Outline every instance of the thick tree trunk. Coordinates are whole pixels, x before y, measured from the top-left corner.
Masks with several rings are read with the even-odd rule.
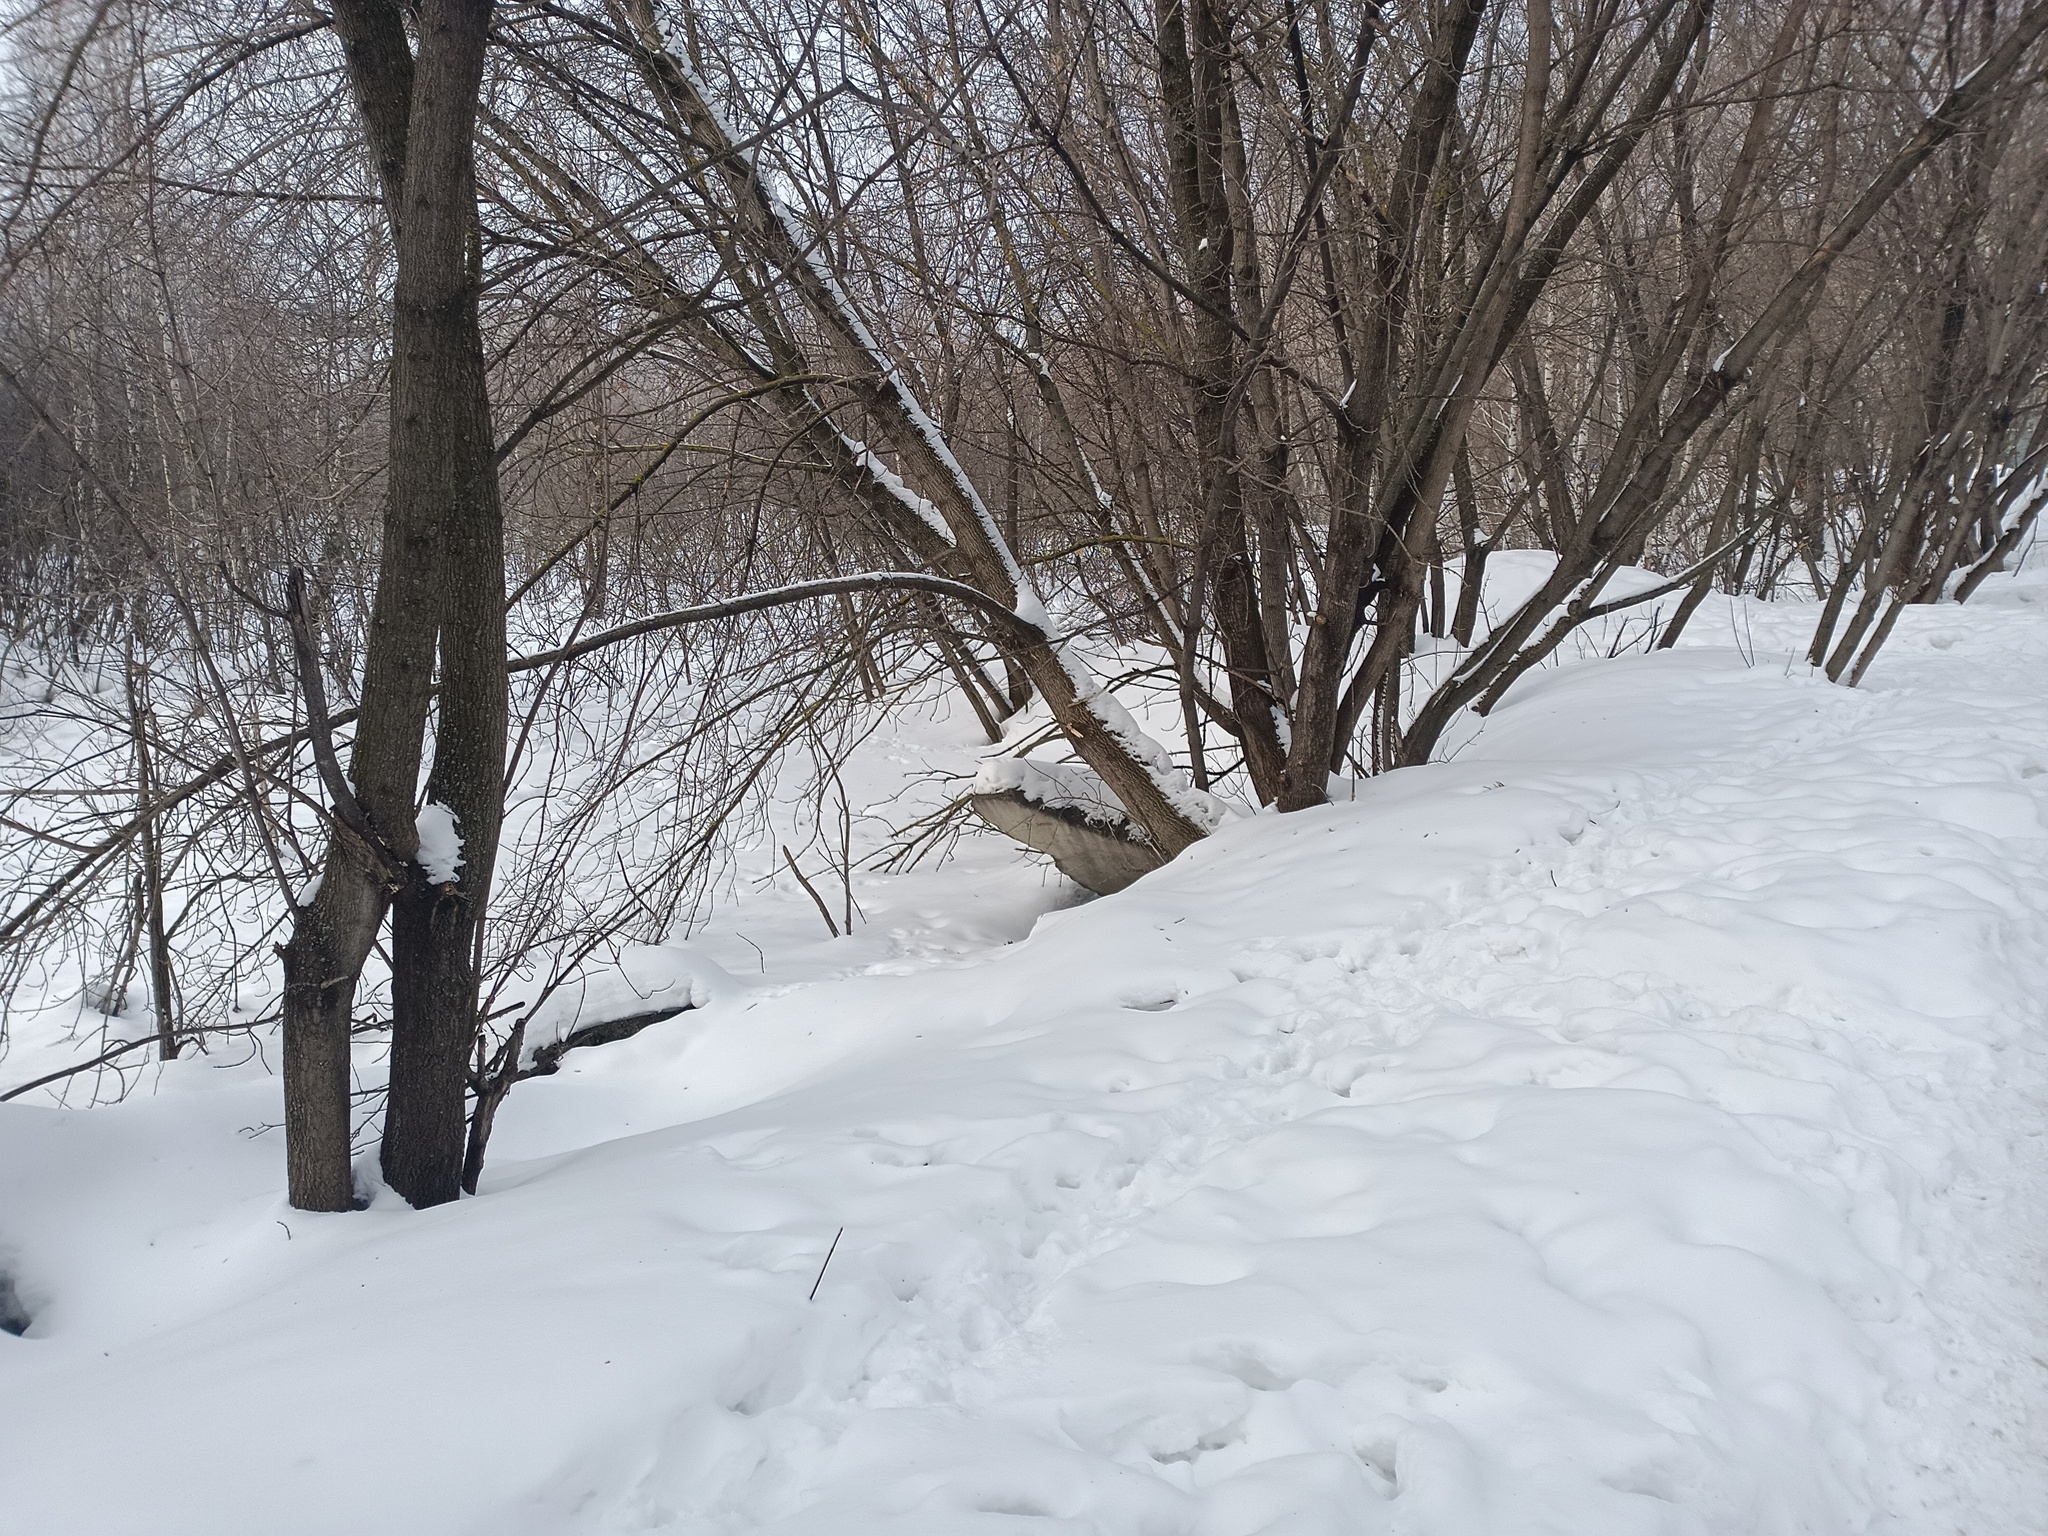
[[[502,533],[477,306],[479,267],[472,140],[491,0],[429,0],[419,9],[417,62],[392,0],[338,0],[333,12],[397,246],[388,504],[350,774],[359,827],[334,834],[317,894],[298,910],[285,952],[286,1124],[293,1204],[307,1209],[344,1210],[351,1204],[349,1023],[356,982],[395,889],[400,896],[394,936],[394,1043],[383,1161],[387,1181],[416,1205],[454,1198],[462,1169],[464,1064],[474,1030],[476,936],[492,869],[501,810],[506,707]],[[442,641],[441,723],[429,796],[453,812],[465,846],[455,878],[434,882],[420,865],[415,803],[439,631]]]
[[[381,876],[339,832],[332,837],[318,892],[295,912],[292,935],[284,948],[285,990],[283,1064],[288,1177],[291,1205],[303,1210],[343,1211],[352,1206],[350,1025],[357,978],[375,938],[387,898]]]
[[[393,909],[393,1049],[381,1163],[387,1183],[417,1207],[453,1200],[461,1190],[466,1064],[474,1037],[479,939],[502,815],[507,716],[503,535],[478,307],[480,280],[473,139],[491,0],[440,0],[422,7],[397,246],[390,472],[394,498],[416,503],[422,518],[437,515],[439,538],[432,563],[442,671],[438,727],[427,798],[452,814],[462,847],[454,870],[416,868]]]
[[[297,909],[284,951],[284,1078],[287,1157],[291,1204],[302,1209],[339,1211],[352,1205],[349,1032],[356,984],[389,902],[389,882],[377,853],[333,826],[317,892]],[[387,505],[351,764],[351,787],[369,833],[393,860],[409,859],[416,844],[412,811],[432,678],[434,631],[432,572],[435,516],[415,498],[403,496],[395,478]],[[390,0],[336,0],[334,16],[371,155],[378,168],[389,222],[400,228],[413,63],[400,12]]]
[[[422,875],[409,884],[393,905],[393,1030],[389,1091],[379,1160],[385,1182],[418,1208],[446,1202],[459,1196],[464,1147],[466,1066],[475,1031],[476,976],[470,958],[478,925],[478,911],[456,886],[432,886]]]

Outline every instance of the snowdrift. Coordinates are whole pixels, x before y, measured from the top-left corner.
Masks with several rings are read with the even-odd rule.
[[[1869,690],[1833,689],[1773,654],[1769,609],[1690,650],[1566,666],[1531,677],[1453,761],[1372,781],[1321,813],[1245,818],[1121,894],[1044,916],[1023,942],[796,985],[719,984],[697,1008],[523,1086],[507,1101],[480,1197],[420,1214],[386,1196],[356,1216],[307,1216],[282,1206],[276,1083],[260,1069],[173,1063],[154,1094],[106,1111],[0,1108],[0,1257],[32,1322],[0,1343],[0,1511],[20,1533],[864,1533],[1087,1532],[1113,1536],[1618,1536],[1622,1533],[2037,1532],[2047,1501],[2041,1267],[2048,1222],[2042,1002],[2048,995],[2048,626],[2016,582],[2000,607],[1915,610]]]

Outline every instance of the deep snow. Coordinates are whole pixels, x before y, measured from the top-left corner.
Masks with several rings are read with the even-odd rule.
[[[118,1108],[0,1107],[0,1252],[34,1324],[0,1341],[0,1524],[11,1533],[850,1533],[1097,1532],[1107,1536],[1519,1536],[1523,1534],[2047,1531],[2048,1112],[2048,583],[2021,577],[1958,607],[1912,610],[1865,689],[1835,689],[1789,664],[1812,610],[1717,603],[1678,652],[1583,662],[1532,675],[1452,761],[1375,780],[1321,813],[1243,819],[1123,894],[1090,903],[989,842],[946,869],[862,883],[870,924],[837,946],[793,938],[799,895],[684,946],[633,953],[616,987],[706,1005],[513,1092],[478,1199],[415,1214],[387,1194],[364,1214],[312,1217],[283,1206],[276,1084],[259,1063],[179,1062]]]

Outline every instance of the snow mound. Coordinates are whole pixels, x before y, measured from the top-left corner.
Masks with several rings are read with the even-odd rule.
[[[607,1021],[694,1010],[737,997],[747,988],[709,958],[679,946],[625,945],[612,966],[560,990],[536,1009],[527,1024],[521,1064],[530,1065],[536,1052],[562,1043],[578,1032]]]
[[[0,1115],[0,1244],[35,1321],[0,1347],[0,1505],[22,1531],[194,1533],[776,1533],[785,1536],[1061,1531],[1117,1536],[1644,1536],[2037,1531],[2048,1497],[2040,1289],[2048,1216],[2041,997],[2048,994],[2048,622],[2019,605],[1911,613],[1870,691],[1832,688],[1746,644],[1563,667],[1529,678],[1454,761],[1361,783],[1351,804],[1236,821],[1125,893],[1043,918],[1025,943],[917,968],[707,994],[689,1022],[568,1058],[506,1102],[481,1197],[438,1209],[308,1217],[280,1203],[275,1082],[177,1062],[158,1095],[88,1115],[10,1105]]]

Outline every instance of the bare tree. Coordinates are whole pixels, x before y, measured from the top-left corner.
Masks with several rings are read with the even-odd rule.
[[[771,0],[761,5],[348,0],[327,11],[114,3],[21,7],[10,57],[24,88],[0,106],[0,430],[6,698],[4,976],[76,970],[96,999],[79,1053],[94,1070],[256,1039],[283,1013],[293,1199],[338,1210],[381,1101],[384,1177],[419,1204],[475,1186],[496,1105],[537,1063],[539,1014],[630,936],[655,937],[699,908],[782,765],[824,757],[901,699],[948,687],[1004,751],[1069,750],[1155,862],[1204,836],[1224,796],[1296,810],[1322,802],[1329,776],[1416,764],[1601,618],[1647,603],[1641,643],[1674,644],[1714,590],[1815,598],[1814,665],[1853,685],[1911,604],[1970,596],[2024,545],[2045,499],[2041,4],[1732,0],[1306,0],[996,7]],[[1508,550],[1549,560],[1528,599],[1500,612],[1485,577]],[[1170,751],[1120,702],[1145,690],[1180,724]]]

